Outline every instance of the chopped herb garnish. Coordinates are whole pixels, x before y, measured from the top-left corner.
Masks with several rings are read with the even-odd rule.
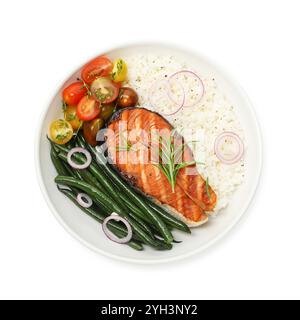
[[[118,59],[117,68],[118,73],[121,73],[123,66],[123,60],[120,59],[119,61]]]
[[[81,88],[82,89],[86,88],[87,90],[87,94],[89,97],[93,94],[92,93],[89,86],[88,85],[84,80],[78,78],[77,80],[82,82],[83,84]]]
[[[113,80],[115,80],[116,72],[112,72],[114,73],[111,73],[111,76]]]
[[[110,74],[113,81],[114,79],[115,81],[116,76],[122,72],[123,66],[123,60],[119,59],[117,62],[117,71],[113,72]]]
[[[65,114],[67,108],[67,104],[63,101],[62,102],[62,110]]]
[[[72,121],[76,119],[76,114],[67,114],[66,120],[68,121]]]
[[[57,134],[56,137],[57,140],[63,140],[67,137],[67,133],[63,133],[65,134]]]
[[[95,94],[98,100],[100,100],[102,102],[106,100],[109,95],[107,94],[103,94],[100,89],[96,91],[95,90]]]

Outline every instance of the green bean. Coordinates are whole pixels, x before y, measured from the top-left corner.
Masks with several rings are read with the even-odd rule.
[[[68,170],[69,175],[75,178],[82,179],[81,175],[75,170],[66,162],[64,162],[64,167],[65,165],[67,172]],[[58,153],[58,157],[62,160],[63,160],[61,157],[61,153]]]
[[[94,177],[87,169],[79,170],[73,169],[73,171],[78,173],[82,179],[101,190],[102,187],[98,181]],[[67,156],[68,155],[64,152],[59,152],[58,157],[64,161],[66,163],[68,163]],[[81,163],[80,164],[84,162],[82,161],[77,161]]]
[[[106,218],[106,214],[104,213],[100,213],[96,211],[92,207],[90,208],[84,208],[78,203],[75,195],[72,191],[65,189],[58,188],[64,194],[78,207],[84,212],[88,215],[95,219],[97,221],[101,223],[103,223],[104,219]],[[127,235],[127,229],[124,227],[119,225],[117,222],[110,220],[107,224],[108,228],[117,236],[119,237],[123,237]],[[134,249],[139,250],[143,250],[143,247],[141,243],[137,241],[132,240],[127,244]]]
[[[155,240],[154,235],[154,233],[152,229],[145,223],[140,219],[138,219],[135,215],[130,212],[128,213],[130,217],[134,220],[135,220],[136,223],[140,225],[139,226],[143,229],[144,229],[144,232],[148,233],[150,237],[154,240]]]
[[[149,199],[144,200],[146,201],[151,208],[157,212],[166,223],[175,228],[182,231],[189,233],[191,233],[191,231],[189,227],[183,222],[179,220],[172,216],[172,215]]]
[[[80,170],[79,174],[82,176],[82,180],[83,180],[92,185],[100,190],[102,189],[102,187],[98,181],[92,176],[90,172],[85,169],[81,170]],[[144,229],[144,231],[148,233],[152,238],[154,240],[153,232],[152,231],[146,224],[141,221],[137,220],[134,215],[129,213],[130,216],[138,223],[140,227]],[[67,163],[67,157],[66,153],[60,152],[58,155],[58,157]],[[83,162],[83,158],[82,161],[77,161],[82,163]],[[122,209],[124,210],[125,208],[123,207]],[[108,194],[107,194],[108,196],[110,195]],[[78,170],[73,170],[76,171]]]
[[[133,229],[140,237],[144,241],[148,244],[154,247],[158,247],[158,243],[151,238],[128,214],[127,212],[122,211],[118,204],[114,202],[108,197],[98,189],[85,182],[71,177],[62,176],[58,176],[54,179],[56,183],[78,188],[82,190],[92,197],[96,203],[101,203],[99,204],[104,206],[110,208],[112,212],[115,212],[122,216],[126,218],[131,225]]]
[[[65,168],[59,158],[54,148],[52,146],[51,149],[50,154],[52,162],[56,170],[59,175],[66,175],[68,174]]]
[[[104,200],[100,197],[104,194],[98,193],[98,189],[94,188],[93,186],[93,191],[87,188],[87,192],[85,186],[83,189],[81,184],[79,183],[86,183],[88,186],[92,187],[91,185],[87,183],[82,180],[76,178],[65,176],[58,176],[54,179],[57,184],[67,185],[71,188],[75,188],[85,192],[86,193],[90,196],[95,204],[100,207],[105,209],[107,212],[111,212],[114,210],[111,210],[110,206],[105,199]],[[68,184],[68,179],[66,178],[68,178],[72,179],[72,183]],[[63,178],[60,182],[61,177]],[[58,179],[59,182],[56,181]],[[94,191],[97,190],[96,192]]]
[[[146,222],[152,225],[153,225],[153,221],[147,216],[140,212],[140,211],[137,206],[130,201],[131,200],[127,198],[125,194],[119,193],[119,196],[128,208],[134,213],[141,219]]]
[[[143,246],[142,243],[132,240],[127,243],[125,243],[134,249],[138,251],[142,251],[143,250]],[[109,228],[111,232],[112,232],[117,236],[120,238],[122,238],[126,236],[127,235],[127,231],[125,234],[123,231],[116,230],[114,227],[108,226],[108,230]]]
[[[50,153],[52,161],[56,170],[59,175],[67,175],[75,177],[77,176],[67,163],[62,162],[59,155],[59,150],[60,149],[56,148],[56,144],[54,143],[47,137],[50,142],[51,146],[51,150]]]
[[[107,217],[111,215],[111,211],[106,209],[104,206],[100,206],[98,202],[97,206],[94,202],[93,207],[87,209],[87,214],[90,214],[93,218],[97,220],[97,218],[100,222],[103,220]],[[76,205],[82,209],[85,209],[78,203],[76,195],[81,192],[81,191],[77,189],[76,188],[74,192],[72,187],[71,192],[70,190],[61,188],[58,185],[58,189],[67,195],[73,194],[73,200],[69,197]],[[119,228],[123,229],[120,231],[126,232],[125,237],[127,234],[127,230],[121,223],[112,220],[108,223],[112,224],[115,228]],[[142,242],[141,238],[133,232],[133,238],[141,242]]]
[[[98,167],[93,163],[91,163],[88,169],[94,177],[97,177],[93,181],[92,185],[93,184],[99,188],[99,189],[111,191],[109,192],[113,195],[117,194],[115,189],[114,189],[112,184],[107,181],[106,176],[103,175],[103,172],[99,171]],[[67,154],[69,150],[65,147],[58,145],[58,150],[60,151],[58,155],[62,159],[67,162]],[[79,153],[74,153],[73,158],[80,164],[81,164],[85,162],[85,157]],[[98,180],[102,186],[100,189],[100,185],[95,183],[96,179]]]

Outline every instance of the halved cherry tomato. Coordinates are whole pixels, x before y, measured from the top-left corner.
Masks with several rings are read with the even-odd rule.
[[[117,59],[114,63],[113,69],[111,75],[112,79],[117,83],[122,82],[126,79],[127,73],[127,66],[124,60],[120,59]]]
[[[80,120],[87,121],[93,120],[95,118],[99,115],[101,110],[99,102],[93,97],[88,96],[84,96],[80,101],[77,107],[77,115]]]
[[[104,123],[104,120],[100,118],[98,118],[91,121],[87,122],[84,123],[83,128],[83,134],[85,139],[90,145],[95,146],[97,145],[96,137],[99,130],[103,127]]]
[[[51,140],[56,143],[61,145],[65,144],[70,141],[73,135],[73,131],[72,127],[70,123],[62,119],[58,119],[60,120],[53,121],[50,126],[50,130],[49,131]]]
[[[81,119],[80,121],[77,115],[77,106],[73,106],[69,105],[71,106],[67,106],[64,112],[64,116],[65,120],[69,122],[71,125],[74,131],[76,131],[81,127],[82,123]]]
[[[107,104],[112,102],[117,99],[119,92],[119,86],[109,79],[104,77],[100,77],[96,79],[92,82],[91,89],[92,94],[96,97],[97,100],[104,104]]]
[[[83,68],[81,72],[81,76],[85,83],[90,84],[97,78],[99,77],[103,77],[108,76],[111,72],[113,68],[113,64],[107,57],[103,56],[99,56],[85,65]]]
[[[77,105],[80,100],[85,96],[87,92],[87,88],[84,87],[82,82],[78,81],[71,84],[64,89],[62,94],[64,102],[69,105]]]

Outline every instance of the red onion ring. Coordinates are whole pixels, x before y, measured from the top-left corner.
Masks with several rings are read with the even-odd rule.
[[[236,134],[232,132],[223,132],[216,138],[214,146],[214,150],[216,155],[221,162],[225,164],[233,164],[239,161],[240,161],[243,156],[244,152],[244,145],[240,137]],[[226,157],[221,149],[222,144],[226,138],[230,138],[234,140],[238,147],[238,149],[236,153],[231,157]]]
[[[186,90],[184,90],[185,94],[185,102],[183,105],[183,107],[192,107],[198,103],[199,103],[203,96],[205,91],[203,82],[201,78],[194,72],[190,70],[182,70],[176,72],[170,76],[169,77],[168,81],[171,82],[177,75],[184,74],[188,74],[190,78],[192,76],[196,78],[199,83],[199,97],[197,100],[190,104],[188,104],[187,99],[187,94]],[[175,104],[176,102],[172,97],[171,95],[170,98]]]
[[[70,166],[75,169],[83,169],[88,168],[91,163],[92,159],[91,155],[89,151],[85,149],[80,147],[77,147],[70,150],[67,155],[67,160]],[[83,164],[79,164],[75,163],[72,159],[72,155],[75,153],[81,153],[85,155],[86,157],[86,162]]]
[[[79,193],[77,196],[77,201],[82,207],[87,208],[91,207],[93,203],[92,199],[86,194],[84,193]]]
[[[171,110],[171,112],[169,113],[164,113],[160,112],[162,115],[167,116],[171,116],[175,114],[179,111],[181,110],[184,105],[185,101],[185,94],[183,86],[179,83],[182,93],[182,97],[181,97],[179,102],[176,102],[174,98],[171,99],[171,95],[170,94],[171,90],[171,86],[169,81],[167,79],[163,79],[155,82],[154,83],[150,88],[149,93],[149,100],[151,105],[155,110],[157,105],[164,102],[160,101],[163,98],[167,97],[169,101],[171,101],[175,108],[175,110]],[[158,101],[154,101],[155,95],[159,90],[159,86],[163,86],[168,86],[163,91],[163,95]]]
[[[111,240],[120,244],[124,244],[129,242],[131,240],[133,232],[132,233],[132,228],[128,221],[124,218],[120,216],[113,212],[113,213],[104,220],[102,226],[103,231],[107,237]],[[110,220],[119,221],[121,221],[126,226],[128,233],[124,238],[120,238],[115,235],[108,229],[107,224]]]

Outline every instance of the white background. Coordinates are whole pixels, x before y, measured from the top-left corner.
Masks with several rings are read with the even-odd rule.
[[[140,299],[281,298],[300,298],[300,215],[299,204],[300,192],[299,181],[300,154],[299,150],[300,106],[300,49],[299,45],[300,19],[299,1],[211,1],[161,1],[118,1],[11,1],[0,3],[0,107],[1,113],[0,132],[1,136],[0,177],[1,200],[0,211],[0,298],[45,298]],[[60,82],[83,62],[99,53],[102,49],[125,43],[150,40],[170,42],[197,49],[229,70],[246,90],[254,104],[261,125],[264,141],[264,167],[260,186],[250,209],[233,231],[216,245],[202,254],[177,263],[154,266],[141,266],[122,263],[100,256],[81,245],[62,228],[50,212],[42,196],[36,178],[34,162],[34,138],[40,115]]]

